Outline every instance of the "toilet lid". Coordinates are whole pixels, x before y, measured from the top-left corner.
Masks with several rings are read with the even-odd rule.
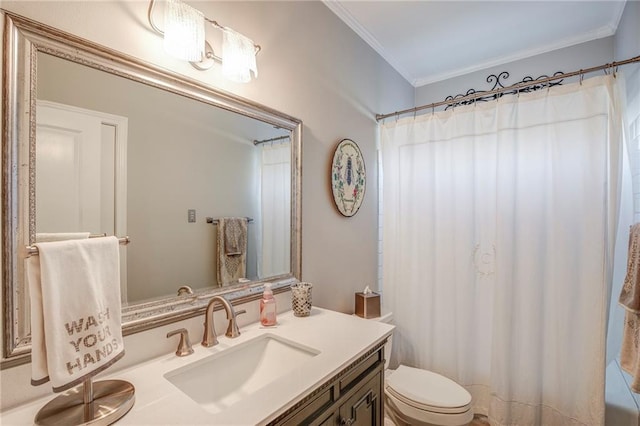
[[[469,392],[457,383],[441,375],[429,371],[400,365],[396,371],[391,374],[387,381],[388,388],[397,396],[406,402],[418,408],[422,408],[432,411],[440,411],[455,412],[467,410],[472,398]]]

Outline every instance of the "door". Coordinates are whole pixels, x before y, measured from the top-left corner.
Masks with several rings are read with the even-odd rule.
[[[126,155],[128,118],[47,101],[38,101],[36,115],[36,241],[38,233],[57,233],[80,232],[121,236],[126,235]],[[126,256],[121,255],[121,281],[124,297],[126,293]]]

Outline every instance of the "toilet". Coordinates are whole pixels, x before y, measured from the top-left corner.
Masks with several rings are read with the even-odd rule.
[[[395,370],[390,370],[388,366],[392,342],[391,336],[385,347],[385,415],[398,426],[408,425],[427,426],[459,426],[468,424],[473,420],[472,397],[467,390],[452,380],[431,371],[401,365]],[[386,323],[392,323],[393,317],[391,312],[374,319]]]

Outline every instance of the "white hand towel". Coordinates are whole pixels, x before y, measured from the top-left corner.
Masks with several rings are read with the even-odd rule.
[[[124,350],[121,327],[120,275],[118,241],[115,236],[102,238],[36,243],[40,255],[29,257],[27,264],[27,273],[31,298],[32,369],[32,386],[42,384],[50,380],[54,392],[60,392],[73,387],[108,367],[124,355]]]

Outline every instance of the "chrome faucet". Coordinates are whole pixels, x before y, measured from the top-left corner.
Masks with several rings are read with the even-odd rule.
[[[227,337],[234,338],[240,335],[238,324],[237,326],[236,316],[243,313],[246,313],[246,310],[241,310],[236,312],[231,304],[227,299],[221,296],[214,296],[209,302],[205,313],[205,317],[203,338],[201,344],[206,347],[210,347],[218,344],[217,336],[216,336],[213,318],[213,315],[216,302],[220,302],[224,308],[229,322],[227,330],[225,334]]]

